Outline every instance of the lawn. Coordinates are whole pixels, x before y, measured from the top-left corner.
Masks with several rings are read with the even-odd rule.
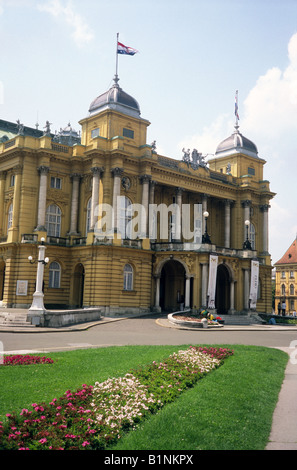
[[[254,450],[264,449],[269,437],[273,413],[284,376],[284,372],[288,357],[284,352],[274,349],[261,347],[233,345],[234,354],[226,359],[223,365],[209,373],[172,402],[166,405],[156,413],[141,421],[135,429],[128,432],[112,448],[116,450]],[[24,366],[0,366],[0,420],[5,420],[6,413],[19,412],[24,408],[30,408],[32,403],[50,402],[55,397],[62,396],[66,390],[76,391],[83,384],[92,385],[96,382],[102,382],[111,377],[122,377],[132,369],[162,360],[174,352],[189,346],[129,346],[92,349],[48,354],[55,362],[51,364],[43,364]]]

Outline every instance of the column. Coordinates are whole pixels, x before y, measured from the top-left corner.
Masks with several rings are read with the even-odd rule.
[[[206,210],[207,212],[207,202],[208,196],[207,194],[203,194],[202,199],[202,220],[203,222],[202,233],[205,233],[205,227],[206,229],[205,223],[205,219],[204,215],[203,215]]]
[[[243,291],[244,299],[244,310],[249,310],[249,269],[244,268],[243,270],[244,272],[244,293]]]
[[[148,234],[148,223],[149,201],[149,183],[151,179],[150,175],[145,174],[140,177],[141,182],[143,187],[142,188],[142,203],[143,209],[141,215],[141,233],[143,238],[147,238]]]
[[[90,231],[94,231],[96,223],[97,223],[98,215],[99,196],[99,192],[100,178],[103,171],[103,169],[99,167],[92,167],[91,170],[93,175],[92,182],[92,198],[90,224]]]
[[[155,276],[156,289],[155,292],[155,307],[156,309],[160,309],[160,276],[162,275],[157,275],[159,276]]]
[[[12,219],[12,223],[11,227],[8,231],[8,234],[10,231],[10,237],[9,237],[8,241],[17,241],[19,225],[20,209],[21,186],[21,181],[22,175],[21,173],[22,169],[21,167],[17,167],[15,172],[14,189],[13,204]]]
[[[120,195],[121,180],[121,176],[123,172],[123,168],[116,167],[111,170],[112,174],[114,178],[113,193],[113,207],[114,215],[113,228],[115,233],[117,232],[118,228],[118,208],[117,206],[118,198]]]
[[[225,246],[226,248],[230,248],[230,235],[231,217],[231,202],[230,200],[226,200],[224,201],[225,205]]]
[[[189,308],[190,306],[190,281],[191,277],[187,276],[186,278],[185,287],[185,308]]]
[[[149,217],[148,222],[149,236],[151,239],[151,241],[155,240],[156,226],[157,221],[155,212],[153,210],[149,210]],[[154,203],[154,195],[156,182],[154,181],[150,181],[149,196],[149,205],[151,208]]]
[[[260,210],[262,211],[263,217],[263,240],[262,251],[267,254],[268,254],[269,250],[269,244],[268,229],[269,225],[268,220],[268,209],[271,207],[267,204],[260,206]]]
[[[72,189],[71,210],[71,214],[70,229],[69,234],[72,235],[77,235],[78,212],[79,196],[79,188],[81,175],[79,174],[74,174],[71,176],[72,182]]]
[[[38,214],[36,231],[45,231],[46,204],[47,190],[47,176],[49,171],[49,167],[45,166],[40,166],[38,169],[40,177],[39,195],[38,206]]]
[[[4,172],[0,172],[0,207],[3,208],[4,208],[4,196],[5,186],[6,176],[6,172],[2,171]],[[0,216],[0,236],[3,235],[4,214],[4,211],[2,211],[2,213]]]
[[[182,237],[182,196],[183,188],[178,187],[176,191],[177,199],[177,204],[178,208],[176,216],[176,221],[175,234],[176,240],[178,240],[180,241]]]
[[[231,280],[230,285],[230,308],[228,313],[233,314],[235,310],[234,307],[234,298],[235,282],[234,280]]]
[[[201,301],[202,307],[207,307],[207,297],[208,277],[208,263],[202,263],[202,267],[201,286]]]
[[[242,201],[242,206],[244,211],[243,218],[243,232],[244,234],[243,239],[243,243],[246,239],[246,229],[245,222],[246,220],[250,221],[250,209],[251,201],[249,200],[244,200],[246,201]]]

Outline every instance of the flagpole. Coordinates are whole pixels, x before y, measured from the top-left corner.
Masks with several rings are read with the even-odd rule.
[[[119,33],[117,33],[116,51],[116,71],[115,78],[114,80],[117,85],[118,81],[118,47]]]

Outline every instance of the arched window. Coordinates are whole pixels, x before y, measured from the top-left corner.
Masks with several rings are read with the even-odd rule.
[[[129,198],[125,196],[120,197],[119,218],[119,229],[123,240],[124,239],[131,239],[132,237],[132,224],[130,223],[132,219],[132,204]]]
[[[285,294],[285,286],[283,283],[281,287],[281,292],[284,297]]]
[[[49,267],[49,288],[60,288],[61,272],[61,268],[60,264],[56,262],[52,262]]]
[[[294,295],[294,286],[292,283],[290,286],[290,295]]]
[[[123,286],[124,290],[129,290],[127,291],[133,290],[133,268],[130,264],[126,264],[124,267],[124,284]]]
[[[92,198],[90,198],[87,205],[87,209],[86,224],[86,236],[88,232],[89,232],[91,224],[91,212],[92,202]]]
[[[47,232],[49,236],[59,237],[60,236],[61,226],[61,211],[60,209],[57,205],[53,204],[48,207],[46,213],[46,226]]]
[[[8,210],[8,219],[7,230],[12,227],[12,223],[13,209],[13,203],[11,203]]]

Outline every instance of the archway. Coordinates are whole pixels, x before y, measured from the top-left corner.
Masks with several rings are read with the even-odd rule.
[[[160,306],[163,311],[177,311],[181,309],[184,305],[185,301],[185,286],[186,272],[185,268],[182,263],[176,260],[168,260],[163,266],[161,271],[160,284]]]
[[[84,281],[85,271],[84,272],[84,267],[81,263],[77,265],[76,266],[74,271],[73,282],[73,303],[75,307],[82,308],[83,306]]]
[[[223,315],[227,314],[230,308],[230,274],[228,268],[223,264],[219,264],[217,270],[217,274],[216,293],[215,304],[217,311],[218,315]]]
[[[4,293],[5,273],[5,263],[4,261],[0,261],[0,301],[4,300],[3,299]]]

